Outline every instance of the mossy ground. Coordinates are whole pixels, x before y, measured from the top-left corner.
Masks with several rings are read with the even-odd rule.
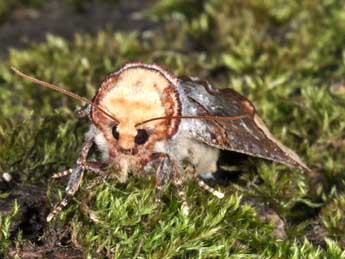
[[[73,111],[79,104],[65,96],[36,86],[14,75],[9,66],[14,66],[40,79],[57,84],[88,98],[92,98],[102,79],[125,63],[135,60],[160,64],[177,74],[195,75],[208,80],[216,87],[231,87],[251,99],[275,136],[298,153],[316,173],[312,175],[257,159],[249,159],[243,164],[241,176],[226,187],[217,187],[226,193],[224,200],[218,200],[191,183],[186,186],[192,214],[187,218],[180,213],[180,203],[172,186],[168,186],[163,195],[163,205],[157,206],[154,201],[154,177],[137,178],[132,177],[125,186],[111,180],[105,182],[93,175],[87,176],[74,200],[46,230],[54,226],[71,229],[73,245],[80,247],[86,257],[147,258],[345,258],[345,63],[345,5],[337,0],[319,1],[244,1],[220,0],[200,1],[163,0],[142,14],[158,22],[159,28],[143,32],[99,32],[96,36],[78,35],[71,42],[49,34],[46,42],[20,50],[12,49],[7,58],[0,62],[0,171],[20,176],[20,185],[49,187],[47,193],[51,205],[62,197],[65,181],[48,181],[52,173],[73,165],[77,157],[88,122],[75,118]],[[10,215],[0,215],[0,250],[5,254],[10,246],[26,242],[22,231],[11,236],[9,224],[19,206]],[[276,213],[284,223],[285,234],[279,238],[275,233],[276,226],[260,220],[255,204],[263,205]],[[249,198],[254,207],[245,203]],[[1,198],[6,197],[6,193],[1,193]]]

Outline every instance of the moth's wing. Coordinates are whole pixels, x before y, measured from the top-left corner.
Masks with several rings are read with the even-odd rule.
[[[183,115],[190,115],[234,116],[245,115],[247,116],[236,120],[224,120],[218,119],[212,120],[206,120],[194,119],[190,121],[185,120],[184,127],[191,133],[193,137],[211,146],[221,149],[229,150],[253,156],[271,160],[304,170],[309,171],[311,170],[304,164],[296,153],[277,140],[270,132],[256,112],[254,105],[244,97],[230,89],[214,89],[206,82],[193,78],[181,78],[178,86],[183,94]]]

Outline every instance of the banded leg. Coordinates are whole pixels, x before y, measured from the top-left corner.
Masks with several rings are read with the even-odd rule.
[[[161,153],[163,154],[159,154],[158,153],[160,162],[158,167],[156,171],[156,202],[159,203],[161,202],[161,190],[165,183],[167,178],[167,168],[169,163],[169,159],[168,155]]]
[[[179,169],[175,164],[174,166],[173,177],[174,185],[175,185],[178,192],[178,195],[182,201],[182,212],[184,215],[188,215],[189,213],[189,208],[186,197],[186,194],[183,187],[183,180]]]
[[[55,179],[67,176],[71,174],[72,174],[73,169],[71,168],[69,169],[67,169],[67,170],[55,173],[50,177],[54,179]]]
[[[83,175],[84,171],[83,167],[77,165],[76,167],[72,168],[72,173],[70,177],[67,185],[66,192],[65,196],[60,203],[57,204],[47,217],[47,222],[50,222],[69,202],[73,197],[76,192],[79,188]]]
[[[82,166],[85,170],[90,171],[101,176],[105,177],[106,175],[106,174],[101,168],[101,163],[95,162],[85,162]],[[72,168],[69,169],[64,171],[58,172],[52,175],[51,178],[55,179],[63,177],[72,174]]]
[[[86,162],[83,167],[86,169],[84,170],[90,171],[103,177],[106,177],[106,172],[102,170],[102,166],[100,162]]]
[[[197,175],[194,175],[194,177],[200,187],[204,189],[209,192],[215,196],[220,199],[224,198],[224,193],[218,191],[213,188],[203,181],[201,177]]]
[[[85,165],[87,164],[86,159],[89,152],[93,144],[93,140],[90,138],[91,139],[86,139],[82,148],[79,159],[78,158],[76,165],[71,169],[64,172],[71,172],[71,176],[70,177],[66,188],[66,192],[65,196],[61,202],[55,206],[51,213],[47,216],[47,220],[48,222],[52,220],[68,203],[74,195],[78,189],[80,185],[85,169]]]

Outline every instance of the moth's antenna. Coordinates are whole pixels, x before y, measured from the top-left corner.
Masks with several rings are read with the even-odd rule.
[[[222,120],[227,121],[238,120],[243,118],[248,117],[248,115],[230,116],[222,116],[204,115],[200,116],[196,115],[182,115],[180,116],[169,116],[155,117],[141,122],[135,125],[137,127],[150,122],[158,120],[171,119],[198,119],[214,121],[215,120]]]
[[[102,108],[86,98],[80,96],[65,89],[49,83],[40,80],[25,74],[17,69],[13,67],[10,68],[15,72],[15,73],[24,78],[30,81],[40,85],[44,87],[49,88],[64,94],[65,95],[72,97],[72,98],[88,104],[95,108],[116,122],[118,121],[109,113]]]

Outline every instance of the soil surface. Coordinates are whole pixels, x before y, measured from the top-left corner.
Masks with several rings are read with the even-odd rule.
[[[35,9],[23,7],[19,7],[12,12],[4,23],[0,24],[0,56],[5,56],[10,48],[22,48],[32,43],[44,42],[48,33],[61,36],[67,39],[72,39],[76,33],[83,33],[94,34],[101,30],[124,31],[136,30],[137,31],[144,31],[153,27],[154,23],[144,18],[139,18],[139,13],[151,5],[154,1],[148,1],[132,0],[130,1],[120,0],[115,3],[109,3],[101,1],[89,1],[82,6],[77,7],[60,0],[50,0],[39,9]]]

